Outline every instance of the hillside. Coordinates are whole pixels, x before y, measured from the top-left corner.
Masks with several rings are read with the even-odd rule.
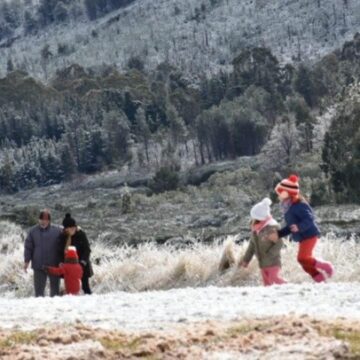
[[[229,69],[232,59],[247,46],[267,46],[283,62],[317,60],[353,37],[360,27],[360,3],[355,0],[304,1],[300,0],[275,1],[251,0],[180,0],[167,0],[155,1],[149,0],[123,1],[119,2],[108,0],[105,8],[94,6],[101,1],[81,1],[52,0],[30,1],[12,0],[13,7],[4,7],[0,18],[0,75],[4,76],[9,68],[25,70],[36,78],[47,79],[52,78],[56,71],[76,63],[86,67],[98,68],[104,65],[115,65],[122,70],[131,59],[139,59],[147,69],[154,69],[159,63],[167,61],[195,80],[203,73],[210,74]]]
[[[354,1],[335,1],[331,3],[291,1],[285,3],[214,1],[205,2],[196,9],[190,1],[176,4],[170,0],[161,2],[93,0],[71,2],[63,0],[43,0],[36,2],[15,0],[1,5],[0,56],[7,73],[0,81],[0,194],[9,194],[42,186],[67,183],[70,191],[95,173],[123,196],[125,182],[134,191],[146,196],[172,190],[197,193],[191,186],[201,186],[213,173],[228,171],[228,175],[215,177],[216,186],[207,184],[197,194],[201,211],[214,207],[214,212],[206,218],[189,210],[192,217],[185,227],[202,227],[202,223],[222,228],[230,214],[218,221],[215,206],[207,198],[216,197],[221,188],[230,184],[246,193],[248,177],[253,176],[259,190],[247,196],[233,191],[240,207],[271,191],[275,182],[293,170],[301,173],[305,193],[314,205],[359,202],[360,197],[357,185],[357,166],[360,156],[357,136],[359,100],[358,94],[360,73],[360,40],[358,18],[358,3]],[[173,223],[166,238],[183,233]],[[327,32],[320,32],[319,27],[323,16],[328,19]],[[31,29],[26,25],[30,14],[33,20]],[[26,52],[25,64],[17,66]],[[86,187],[80,198],[88,198]],[[223,201],[221,208],[225,209],[230,205]],[[60,17],[59,5],[66,12]],[[150,48],[144,52],[142,42]],[[255,31],[251,26],[262,23]],[[238,32],[248,28],[246,35]],[[234,45],[236,37],[243,39]],[[235,219],[229,231],[234,231]],[[342,156],[339,148],[346,149]],[[201,43],[199,35],[205,34]]]

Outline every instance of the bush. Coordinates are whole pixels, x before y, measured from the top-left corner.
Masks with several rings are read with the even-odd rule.
[[[35,207],[31,206],[24,206],[26,207],[15,208],[13,211],[14,217],[15,222],[20,225],[27,227],[29,227],[37,224],[38,220],[39,213],[39,209]]]
[[[328,183],[324,180],[320,180],[313,183],[312,184],[311,189],[311,193],[310,202],[312,206],[318,206],[328,204],[331,200],[331,196],[329,192],[329,187]]]
[[[177,189],[179,182],[179,177],[177,173],[175,171],[168,167],[161,167],[156,173],[149,185],[149,186],[153,192],[158,193]]]

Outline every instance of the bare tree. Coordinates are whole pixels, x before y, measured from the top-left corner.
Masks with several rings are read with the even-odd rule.
[[[296,126],[294,118],[284,117],[281,123],[277,124],[273,129],[268,143],[264,146],[262,154],[263,156],[264,168],[271,170],[281,170],[290,167],[293,163],[300,150],[299,137],[299,132]]]

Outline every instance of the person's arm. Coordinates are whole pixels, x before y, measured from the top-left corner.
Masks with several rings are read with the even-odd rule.
[[[277,225],[275,226],[271,225],[273,226],[268,226],[259,233],[259,235],[258,235],[261,242],[268,241],[275,243],[279,241],[280,239],[278,236],[279,226]]]
[[[47,273],[48,272],[51,275],[60,276],[64,274],[64,268],[62,266],[58,267],[47,266],[45,269]]]
[[[34,247],[34,243],[32,235],[32,232],[30,231],[27,236],[25,240],[24,249],[24,271],[26,272],[29,266],[30,261],[32,260]]]
[[[89,242],[85,232],[82,231],[82,246],[81,250],[79,254],[79,262],[85,266],[88,264],[90,257],[90,255],[91,251]]]
[[[280,238],[287,236],[291,234],[291,230],[289,226],[287,225],[281,229],[277,231],[279,239]]]
[[[288,212],[286,218],[286,225],[278,231],[278,237],[280,238],[285,237],[289,235],[293,232],[291,226],[297,223],[297,217],[295,217],[294,213],[294,209],[290,208]]]
[[[277,256],[281,250],[281,249],[283,245],[282,239],[277,242],[272,244],[266,252],[269,256]]]
[[[246,267],[250,262],[251,261],[253,256],[255,252],[255,248],[254,243],[252,237],[249,242],[249,244],[245,253],[245,254],[241,260],[239,265],[242,266]]]

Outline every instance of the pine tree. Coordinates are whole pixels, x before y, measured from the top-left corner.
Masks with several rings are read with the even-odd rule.
[[[69,144],[66,143],[61,146],[60,153],[60,158],[62,171],[64,175],[65,180],[70,179],[72,175],[76,173],[76,172],[77,167],[74,155],[69,145]]]
[[[12,192],[16,190],[16,186],[14,176],[14,172],[13,165],[10,160],[8,156],[6,156],[1,167],[0,168],[0,191],[3,192],[8,193]]]
[[[304,98],[306,102],[311,108],[315,106],[317,102],[314,83],[313,83],[312,79],[312,75],[309,69],[302,64],[299,67],[295,80],[295,83],[294,83],[296,91],[298,91]]]
[[[130,126],[125,114],[122,112],[111,111],[104,114],[103,123],[103,127],[106,134],[107,140],[106,146],[107,148],[107,155],[110,163],[118,162],[119,160],[123,160],[127,158],[128,154],[128,143],[130,132]]]
[[[149,163],[150,159],[149,158],[149,143],[151,136],[151,132],[146,119],[145,113],[142,107],[138,107],[135,117],[136,127],[135,133],[136,133],[138,138],[142,141],[144,146],[146,157],[147,162]]]
[[[14,66],[11,58],[9,58],[7,62],[7,73],[9,73],[13,71],[14,71]]]

